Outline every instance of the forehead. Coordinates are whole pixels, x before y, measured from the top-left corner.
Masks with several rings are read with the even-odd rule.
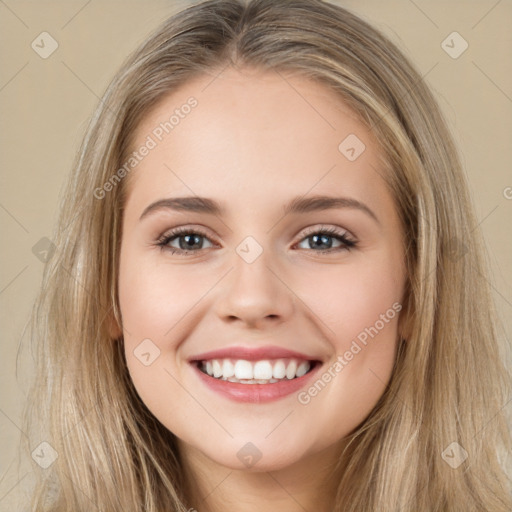
[[[136,151],[144,145],[152,146],[130,174],[127,183],[129,198],[132,193],[151,201],[157,196],[174,195],[229,196],[243,204],[247,192],[257,201],[288,195],[330,192],[335,186],[340,193],[372,195],[372,189],[383,187],[381,155],[372,134],[335,92],[325,85],[295,73],[229,68],[219,75],[214,73],[197,77],[166,96],[143,119],[136,131],[132,151]]]

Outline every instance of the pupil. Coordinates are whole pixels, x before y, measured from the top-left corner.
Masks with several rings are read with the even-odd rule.
[[[191,248],[196,244],[200,245],[198,241],[200,237],[199,235],[185,235],[187,236],[182,236],[181,238],[186,240],[187,241],[183,244],[180,243],[181,249],[183,249],[187,250]],[[192,239],[192,243],[190,243],[191,238]],[[182,246],[185,245],[185,247]]]
[[[332,245],[332,240],[329,244],[326,240],[331,238],[330,236],[326,235],[314,235],[311,237],[314,241],[314,245],[316,245],[316,244],[319,240],[321,245],[322,243],[326,244],[329,249]]]

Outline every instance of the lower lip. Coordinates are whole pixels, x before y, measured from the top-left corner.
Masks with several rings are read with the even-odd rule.
[[[234,401],[250,403],[265,403],[277,400],[297,392],[304,387],[317,371],[321,368],[321,363],[316,363],[313,369],[302,377],[298,377],[290,380],[286,379],[275,383],[263,384],[247,384],[235,383],[220,379],[214,378],[206,374],[199,369],[196,364],[192,365],[195,370],[204,384],[214,391]]]

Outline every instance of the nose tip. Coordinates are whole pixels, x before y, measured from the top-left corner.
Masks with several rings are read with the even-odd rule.
[[[231,278],[227,279],[217,305],[217,311],[219,316],[230,322],[239,320],[252,327],[256,327],[260,322],[271,323],[274,327],[279,320],[283,321],[292,314],[293,308],[291,295],[293,295],[267,264],[266,255],[261,255],[249,264],[242,258],[236,262],[235,269]]]

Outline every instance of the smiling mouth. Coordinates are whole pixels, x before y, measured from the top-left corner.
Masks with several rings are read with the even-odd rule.
[[[197,368],[205,374],[217,380],[226,381],[234,383],[249,384],[271,384],[298,379],[311,372],[319,362],[312,360],[302,360],[295,358],[265,359],[267,360],[250,361],[242,359],[222,358],[224,359],[214,359],[202,361],[196,361]]]

